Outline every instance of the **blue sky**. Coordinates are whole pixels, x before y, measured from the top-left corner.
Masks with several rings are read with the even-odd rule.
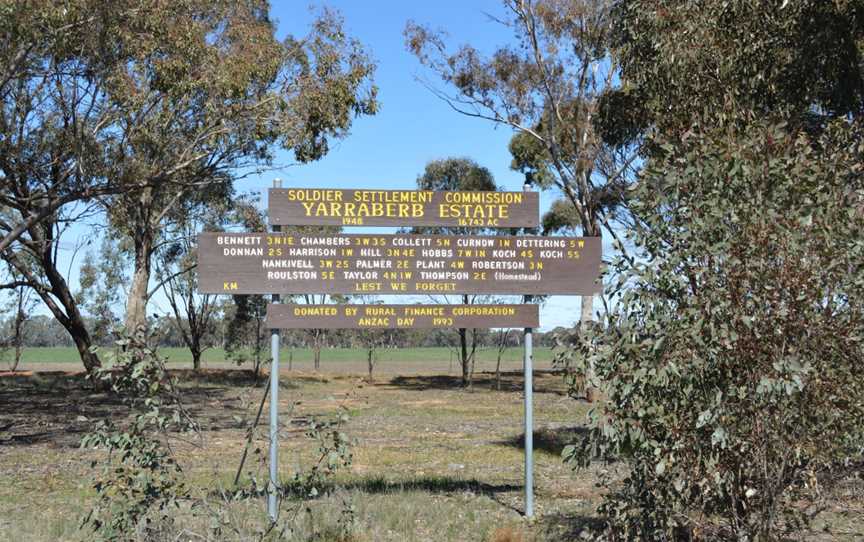
[[[341,11],[349,34],[360,39],[377,63],[376,81],[382,108],[376,116],[357,119],[350,137],[336,144],[331,153],[320,162],[300,167],[287,168],[278,174],[288,183],[298,185],[385,188],[411,188],[428,160],[455,156],[468,156],[491,170],[499,184],[509,189],[520,190],[523,180],[521,175],[508,169],[510,160],[506,147],[512,132],[508,129],[459,115],[415,80],[426,72],[405,48],[402,32],[408,19],[446,29],[454,41],[471,43],[486,50],[508,39],[508,30],[488,20],[484,12],[502,14],[502,6],[496,1],[475,1],[469,2],[387,2],[331,1],[327,5]],[[272,2],[281,38],[287,33],[303,35],[313,17],[312,11],[298,7],[298,2]],[[267,186],[272,175],[266,177],[247,184],[259,188]]]

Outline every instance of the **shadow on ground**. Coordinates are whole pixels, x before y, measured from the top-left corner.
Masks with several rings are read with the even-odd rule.
[[[588,429],[582,426],[573,426],[571,427],[549,427],[537,429],[533,433],[533,442],[535,450],[545,452],[559,457],[565,446],[580,442],[587,435]],[[520,449],[524,449],[524,432],[512,437],[497,443]]]
[[[524,487],[520,484],[491,484],[475,479],[465,479],[442,476],[429,476],[402,480],[393,480],[380,477],[366,478],[343,483],[326,480],[315,485],[317,495],[324,496],[338,490],[358,491],[367,494],[374,495],[410,492],[423,492],[433,494],[473,493],[477,495],[494,496],[500,493],[522,491]],[[306,488],[302,485],[289,483],[282,486],[281,491],[282,496],[288,498],[299,498],[308,497]],[[264,497],[267,493],[262,489],[254,489],[247,487],[241,487],[229,495],[247,497]],[[212,494],[222,496],[218,491]]]
[[[537,527],[540,540],[581,540],[591,533],[596,533],[603,527],[603,523],[599,518],[581,515],[559,514],[543,515],[538,522]]]
[[[415,391],[438,390],[470,391],[472,388],[465,388],[462,383],[461,376],[451,375],[413,375],[411,376],[398,376],[389,380],[388,384],[392,386]],[[567,395],[567,390],[562,380],[560,372],[552,371],[535,371],[534,392],[559,395],[563,396]],[[522,391],[524,384],[522,373],[517,371],[501,372],[500,391],[505,392],[517,392]],[[497,390],[498,386],[496,382],[495,374],[490,372],[483,372],[474,374],[472,387],[478,391]]]
[[[351,490],[357,490],[370,494],[380,494],[417,491],[432,493],[452,493],[469,492],[484,495],[493,495],[498,493],[522,490],[523,485],[507,484],[491,484],[474,479],[463,479],[447,477],[423,477],[406,480],[390,480],[380,477],[363,479],[339,486]]]
[[[0,448],[7,446],[23,446],[43,443],[56,448],[78,448],[82,435],[93,430],[95,422],[101,420],[118,422],[126,418],[131,410],[118,395],[98,390],[80,373],[50,372],[4,375],[0,380]],[[219,429],[226,423],[237,427],[230,414],[239,409],[235,398],[229,396],[229,388],[203,384],[190,386],[181,381],[180,392],[184,406],[197,418],[210,421],[206,429]]]
[[[83,435],[93,430],[95,423],[101,420],[120,423],[130,415],[130,409],[120,396],[96,389],[83,373],[69,373],[61,371],[3,374],[0,378],[0,447],[44,444],[58,448],[78,448]],[[190,370],[169,370],[170,375],[177,380],[178,395],[183,406],[200,425],[200,429],[205,432],[245,428],[249,422],[247,405],[243,404],[238,394],[245,390],[252,391],[248,399],[257,405],[266,389],[268,375],[264,374],[256,378],[251,370],[202,370],[197,372]],[[281,380],[281,389],[295,389],[300,387],[300,382],[314,382],[323,381],[321,376],[303,376]],[[296,417],[288,422],[298,434],[302,434],[312,417],[326,417],[311,413],[308,417]]]

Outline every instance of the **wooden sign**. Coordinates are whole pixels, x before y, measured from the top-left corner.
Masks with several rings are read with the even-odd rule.
[[[539,226],[539,196],[538,192],[446,191],[335,189],[274,189],[269,189],[269,223],[275,225],[398,226],[424,226],[514,228]]]
[[[533,304],[517,305],[403,305],[336,305],[271,304],[267,306],[266,327],[280,329],[356,329],[461,328],[532,328],[540,326],[538,306]]]
[[[476,236],[273,233],[211,233],[200,233],[198,240],[199,291],[203,293],[241,294],[299,294],[308,293],[331,294],[527,294],[586,295],[600,292],[601,239],[588,237]]]

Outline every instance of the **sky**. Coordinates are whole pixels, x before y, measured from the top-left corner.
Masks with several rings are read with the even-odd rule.
[[[444,29],[452,46],[468,43],[483,52],[489,52],[513,39],[511,31],[490,19],[489,14],[504,18],[506,14],[499,0],[452,1],[334,0],[319,4],[282,0],[272,0],[271,16],[276,20],[278,37],[306,35],[318,9],[325,5],[338,11],[344,18],[347,34],[359,40],[377,64],[375,79],[381,108],[375,116],[356,118],[348,138],[333,143],[329,153],[319,162],[289,167],[244,178],[237,183],[237,191],[260,193],[262,205],[266,203],[266,190],[278,176],[285,187],[412,189],[428,161],[451,157],[468,157],[490,170],[499,186],[506,190],[521,191],[524,180],[522,174],[511,170],[507,144],[513,132],[508,128],[457,113],[422,84],[419,77],[436,84],[434,75],[423,68],[405,47],[403,33],[406,23],[411,20],[435,29]],[[540,311],[541,330],[573,325],[578,319],[580,299],[575,296],[554,296],[547,299]],[[87,232],[78,231],[65,238],[65,259],[71,260],[72,249]],[[168,305],[161,293],[152,299],[148,313],[168,313]],[[77,268],[84,254],[79,251],[68,266],[70,283],[77,289]],[[541,214],[557,196],[552,190],[541,193]],[[418,298],[388,296],[386,302],[415,302]],[[291,164],[288,153],[277,156],[277,164]],[[370,230],[346,229],[357,232]],[[383,233],[393,230],[377,229]]]
[[[376,116],[357,118],[350,137],[339,143],[322,161],[302,167],[290,168],[280,175],[286,182],[322,186],[345,186],[377,188],[413,188],[416,178],[428,161],[453,156],[468,156],[491,170],[500,185],[513,190],[521,190],[523,176],[510,170],[507,146],[512,131],[484,121],[459,115],[422,85],[416,77],[430,74],[424,71],[417,60],[405,49],[403,31],[407,21],[412,20],[438,28],[446,28],[454,41],[461,43],[468,41],[476,46],[487,49],[508,39],[508,30],[488,20],[484,12],[501,14],[502,7],[498,1],[473,0],[469,2],[333,1],[326,4],[342,12],[348,33],[361,41],[378,65],[375,78],[382,108]],[[296,2],[274,1],[272,14],[277,19],[280,38],[287,33],[298,35],[305,33],[315,13],[299,8]],[[263,187],[268,181],[263,179],[257,185]]]

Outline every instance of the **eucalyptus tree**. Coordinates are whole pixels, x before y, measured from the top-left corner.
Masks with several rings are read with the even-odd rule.
[[[193,370],[199,371],[203,352],[213,345],[216,328],[216,317],[220,308],[215,295],[199,294],[196,269],[197,249],[195,240],[198,229],[195,221],[188,221],[180,232],[180,236],[160,249],[156,258],[156,275],[173,316],[171,320],[192,357]]]
[[[817,0],[783,1],[779,6],[755,0],[691,2],[684,0],[623,0],[615,4],[612,46],[620,65],[621,88],[603,97],[605,119],[619,130],[608,130],[609,135],[621,140],[653,131],[667,136],[686,134],[690,128],[707,123],[735,128],[766,119],[787,123],[792,130],[819,131],[829,118],[859,118],[864,110],[864,68],[862,64],[862,8],[862,1],[828,2]]]
[[[416,183],[419,190],[440,191],[495,191],[499,189],[491,172],[486,168],[467,158],[449,158],[431,161],[426,165],[422,174],[418,176]],[[471,387],[474,370],[474,362],[478,345],[477,329],[458,328],[458,352],[461,369],[463,386]],[[493,231],[486,228],[427,226],[411,228],[411,233],[423,234],[468,235]],[[462,304],[470,304],[488,301],[488,297],[466,294],[461,294]],[[450,302],[445,295],[443,300]]]
[[[35,226],[44,220],[54,220],[63,206],[126,189],[115,176],[106,175],[110,169],[109,156],[116,147],[116,107],[109,103],[104,83],[114,66],[130,59],[129,41],[137,37],[128,24],[133,15],[129,3],[117,3],[114,10],[109,2],[72,1],[61,4],[45,1],[3,2],[0,6],[0,120],[0,251],[4,252],[23,236],[33,237]]]
[[[445,91],[430,83],[429,88],[459,113],[513,128],[515,133],[510,143],[513,168],[524,173],[528,182],[544,188],[554,187],[560,192],[562,204],[572,209],[570,224],[587,236],[601,236],[603,230],[617,238],[613,225],[614,213],[624,199],[636,162],[638,144],[628,140],[626,145],[607,145],[598,129],[601,114],[600,97],[615,86],[618,64],[609,54],[612,0],[504,0],[507,17],[492,19],[512,32],[515,41],[501,46],[487,57],[470,44],[449,52],[444,34],[412,22],[407,25],[405,35],[408,49],[447,86]],[[582,297],[581,322],[592,321],[593,296]]]
[[[224,345],[227,359],[232,361],[239,366],[248,361],[252,362],[252,371],[257,380],[263,363],[266,358],[269,332],[264,326],[268,299],[262,295],[233,295],[230,303],[225,303],[222,308],[223,324],[225,328],[225,336]]]
[[[358,43],[346,37],[338,15],[324,11],[305,37],[277,40],[266,2],[123,0],[71,0],[67,2],[4,2],[0,8],[0,225],[0,254],[21,274],[72,337],[88,371],[100,364],[79,307],[58,264],[59,235],[100,203],[113,226],[130,240],[134,261],[126,323],[139,327],[144,321],[154,243],[159,228],[194,196],[216,197],[241,170],[269,164],[278,148],[289,149],[299,163],[317,159],[327,152],[331,139],[345,137],[355,115],[374,114],[377,104],[371,78],[374,67]]]
[[[624,135],[648,135],[644,166],[629,206],[634,219],[633,258],[614,261],[615,279],[607,287],[621,298],[606,318],[606,327],[567,352],[576,361],[587,356],[596,368],[608,400],[595,411],[590,438],[565,453],[585,466],[599,451],[627,464],[628,477],[608,494],[599,509],[604,531],[598,538],[656,540],[688,538],[768,540],[801,536],[850,466],[860,463],[864,440],[859,420],[864,413],[864,243],[859,232],[864,231],[864,112],[862,2],[762,2],[754,0],[690,2],[682,1],[626,0],[616,4],[615,53],[622,63],[622,84],[630,96],[607,96],[627,122],[616,122]]]
[[[172,52],[170,78],[177,78],[184,86],[164,91],[161,78],[150,76],[151,64],[159,66],[163,61],[159,56],[130,70],[129,99],[147,109],[147,115],[136,114],[138,106],[124,120],[137,134],[128,140],[124,160],[129,172],[147,177],[166,166],[193,159],[189,168],[158,178],[146,188],[107,200],[108,214],[113,227],[129,239],[133,252],[134,266],[126,310],[126,326],[130,329],[145,323],[152,260],[161,229],[186,212],[186,207],[232,198],[232,186],[243,167],[271,164],[278,149],[289,150],[298,163],[320,159],[328,150],[330,139],[346,136],[354,115],[374,113],[377,105],[371,79],[374,66],[358,42],[346,37],[339,16],[324,10],[307,36],[278,41],[264,1],[238,4],[228,1],[203,5],[190,14],[204,15],[204,21],[182,21],[183,33],[166,47]],[[160,38],[146,54],[161,55],[167,45]]]
[[[88,320],[88,326],[93,342],[98,345],[110,345],[119,337],[114,336],[121,324],[120,311],[128,282],[128,267],[125,255],[119,242],[104,235],[96,252],[87,251],[79,268],[79,289],[75,294],[75,298]]]
[[[379,358],[379,351],[391,341],[396,330],[385,328],[362,328],[354,330],[348,330],[347,336],[350,342],[351,346],[357,346],[362,348],[366,351],[367,373],[368,382],[372,382],[373,378],[373,372]],[[358,295],[351,298],[352,302],[359,303],[363,305],[379,305],[383,303],[381,299],[373,295]]]

